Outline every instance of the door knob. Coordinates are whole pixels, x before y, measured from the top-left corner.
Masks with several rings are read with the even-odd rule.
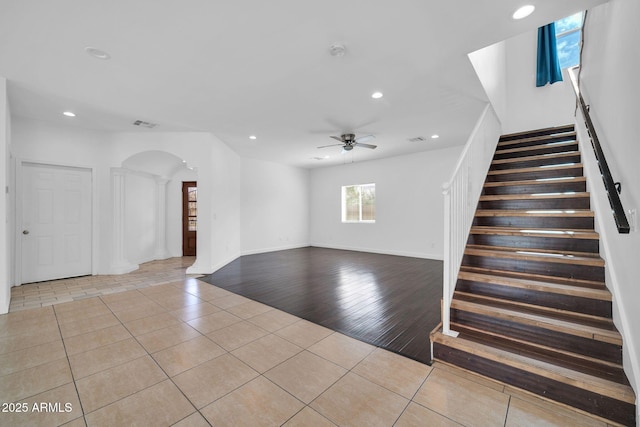
[[[25,235],[28,235],[29,234],[29,230],[23,230],[23,232],[21,232]]]

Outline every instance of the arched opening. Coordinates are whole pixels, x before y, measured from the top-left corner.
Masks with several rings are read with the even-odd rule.
[[[138,264],[150,261],[183,256],[183,201],[182,192],[183,182],[197,182],[197,171],[189,166],[186,161],[173,154],[164,151],[154,150],[137,153],[124,160],[121,168],[112,169],[114,252],[115,272],[125,272],[137,268]],[[192,222],[195,216],[192,209]]]

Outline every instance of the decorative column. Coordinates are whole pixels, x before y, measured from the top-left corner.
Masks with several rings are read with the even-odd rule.
[[[160,260],[170,258],[171,255],[167,249],[166,222],[166,212],[167,208],[166,203],[166,195],[168,179],[157,176],[155,179],[157,186],[156,209],[157,215],[156,248],[155,259]]]
[[[110,274],[123,274],[128,273],[137,269],[138,265],[130,263],[127,259],[126,254],[125,240],[126,208],[126,177],[129,171],[123,168],[111,168],[111,175],[112,207],[112,258]]]

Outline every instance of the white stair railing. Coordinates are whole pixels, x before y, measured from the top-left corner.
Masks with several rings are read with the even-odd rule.
[[[450,307],[468,236],[481,192],[499,137],[502,133],[501,124],[492,106],[488,103],[477,122],[461,154],[451,179],[443,184],[444,204],[444,269],[442,314],[443,334],[456,337],[458,333],[450,329]]]

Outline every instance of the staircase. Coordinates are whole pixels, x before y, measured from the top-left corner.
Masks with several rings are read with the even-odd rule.
[[[431,335],[433,358],[459,366],[550,399],[624,425],[635,425],[635,396],[622,369],[622,340],[612,321],[612,296],[605,286],[604,261],[599,255],[599,236],[594,230],[594,221],[573,125],[501,136],[478,205],[466,247],[451,306],[451,329],[460,333],[455,339],[435,330]]]

